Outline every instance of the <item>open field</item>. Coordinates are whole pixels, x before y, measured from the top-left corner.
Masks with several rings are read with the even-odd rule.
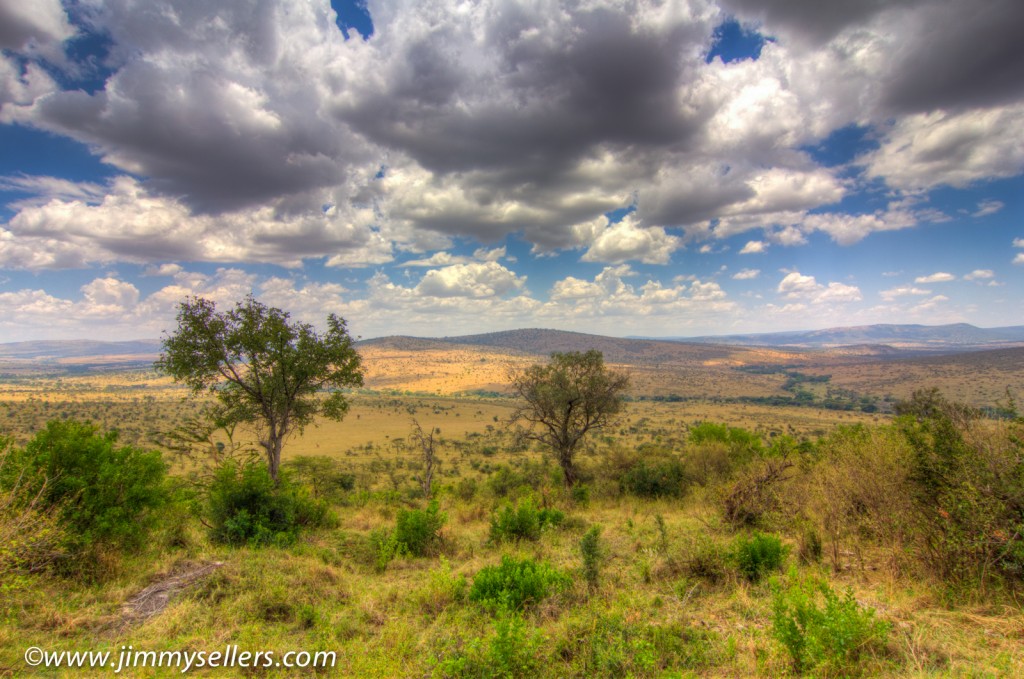
[[[541,354],[498,347],[379,344],[361,348],[367,368],[366,389],[350,394],[351,408],[343,422],[322,422],[287,442],[284,467],[303,457],[328,458],[330,473],[350,478],[350,489],[324,495],[334,521],[305,531],[290,547],[225,547],[211,542],[206,527],[182,504],[168,510],[153,536],[138,550],[94,554],[97,564],[83,576],[37,573],[17,576],[0,594],[0,676],[24,674],[23,649],[113,651],[129,645],[145,651],[294,650],[335,653],[335,664],[314,676],[521,676],[775,676],[798,673],[774,629],[781,593],[819,580],[885,625],[884,642],[869,644],[839,665],[821,665],[810,674],[828,676],[1024,676],[1024,620],[1013,588],[956,591],[914,559],[919,543],[884,527],[901,523],[903,496],[884,455],[906,455],[885,411],[863,412],[862,396],[882,405],[929,385],[976,405],[994,405],[1009,388],[1024,383],[1020,349],[894,361],[869,355],[732,348],[659,347],[632,357],[622,346],[611,365],[632,374],[631,398],[615,425],[593,437],[579,457],[585,491],[565,491],[550,452],[519,440],[506,423],[516,403],[503,394],[508,370],[541,360]],[[159,375],[142,369],[47,375],[29,372],[0,381],[0,429],[23,443],[52,419],[91,420],[103,430],[119,429],[121,442],[149,446],[155,436],[196,414],[203,403]],[[765,447],[788,440],[808,445],[782,480],[777,506],[753,527],[782,540],[783,564],[755,582],[737,570],[734,552],[753,528],[727,522],[722,503],[737,483],[772,458],[690,485],[676,497],[647,497],[629,490],[628,471],[649,462],[697,468],[726,454],[725,444],[697,445],[689,437],[700,422],[724,423],[748,431]],[[415,421],[439,435],[436,497],[445,521],[429,554],[381,556],[380,542],[405,512],[425,507],[417,485],[423,456],[410,437]],[[504,557],[533,560],[568,576],[566,585],[510,614],[473,601],[471,584]],[[559,511],[565,519],[530,540],[495,540],[492,528],[499,512],[525,503]],[[588,587],[580,543],[595,525],[600,531],[599,578]],[[151,588],[170,587],[167,609],[140,612],[136,601]],[[249,672],[262,676],[312,676],[312,671],[273,667]],[[179,668],[131,668],[128,676],[179,676]],[[809,530],[820,536],[823,554],[805,559]],[[844,442],[865,433],[871,439],[851,458]],[[803,391],[807,404],[769,405],[756,399],[790,399]],[[828,508],[851,497],[856,512],[832,516]],[[62,670],[50,676],[97,676],[87,671]],[[851,410],[823,407],[839,395]],[[173,461],[175,475],[194,469],[188,463]],[[235,676],[231,671],[202,670],[200,675]],[[335,477],[307,478],[313,489]],[[867,521],[877,510],[885,517],[878,525]],[[243,431],[235,439],[254,447]]]

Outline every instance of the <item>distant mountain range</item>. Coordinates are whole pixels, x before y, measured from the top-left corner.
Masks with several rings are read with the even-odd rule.
[[[851,347],[858,345],[887,345],[894,348],[907,349],[949,351],[1003,347],[1024,344],[1024,326],[981,328],[965,323],[934,326],[910,324],[881,324],[832,328],[821,330],[692,337],[657,338],[663,340],[751,346],[806,348],[828,348]]]
[[[612,362],[648,362],[684,360],[688,357],[709,360],[727,357],[736,346],[797,350],[806,349],[829,350],[845,355],[892,356],[919,353],[942,353],[1024,346],[1024,326],[984,328],[961,323],[940,326],[884,324],[807,331],[691,337],[633,337],[621,338],[545,329],[526,329],[444,338],[419,338],[404,336],[392,336],[360,341],[361,346],[381,346],[410,351],[476,346],[537,355],[577,350],[598,349]],[[133,359],[138,362],[152,361],[161,351],[160,339],[112,342],[81,340],[64,340],[0,343],[0,362],[21,364],[74,363],[114,364]]]
[[[117,342],[85,340],[54,340],[0,343],[0,358],[32,360],[61,359],[109,355],[125,356],[130,355],[148,355],[159,354],[161,349],[161,340],[148,340],[122,341]]]

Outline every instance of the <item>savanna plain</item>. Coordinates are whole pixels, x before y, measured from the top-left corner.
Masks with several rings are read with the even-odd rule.
[[[27,668],[22,655],[29,646],[53,651],[217,651],[226,648],[334,653],[330,667],[191,669],[198,675],[441,677],[872,676],[1024,676],[1024,426],[1013,400],[1024,381],[1024,349],[881,357],[871,350],[787,350],[622,340],[552,333],[515,337],[503,346],[394,338],[361,344],[366,386],[348,393],[349,409],[342,422],[320,421],[285,442],[282,477],[291,494],[294,529],[248,534],[221,514],[225,496],[271,492],[240,470],[259,454],[250,431],[204,431],[198,420],[208,403],[148,367],[153,359],[4,363],[0,383],[0,465],[48,435],[106,441],[107,449],[144,451],[165,468],[159,507],[141,512],[134,539],[81,545],[57,508],[45,508],[27,480],[0,485],[0,676],[103,676],[113,669]],[[556,457],[509,423],[518,401],[510,394],[508,374],[545,361],[551,351],[600,349],[609,367],[631,377],[624,407],[610,425],[589,435],[577,457],[579,481],[567,488]],[[179,675],[181,667],[133,667],[120,673],[138,677]],[[102,483],[132,485],[114,469]]]

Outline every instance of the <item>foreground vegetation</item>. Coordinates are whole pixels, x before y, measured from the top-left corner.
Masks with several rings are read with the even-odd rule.
[[[190,464],[166,456],[170,474],[144,450],[124,445],[101,430],[74,423],[52,424],[23,442],[5,443],[1,511],[0,671],[23,672],[23,649],[116,650],[126,643],[147,650],[213,650],[231,643],[253,650],[336,650],[337,666],[318,675],[429,676],[891,675],[1019,675],[1024,672],[1020,607],[1024,472],[1020,421],[990,421],[927,392],[904,404],[893,422],[838,427],[819,436],[792,436],[709,422],[642,422],[637,410],[578,456],[578,484],[567,491],[559,465],[485,415],[465,435],[438,435],[432,498],[423,497],[421,451],[410,438],[331,457],[285,454],[280,489],[273,486],[259,455],[238,454]],[[32,476],[55,443],[71,440],[118,466],[141,464],[132,513],[106,515],[101,508],[120,500],[49,492],[52,471]],[[210,567],[175,594],[165,611],[141,614],[131,604],[143,588]],[[411,406],[424,421],[449,402],[404,401],[386,417],[412,435]],[[89,499],[96,525],[73,525],[68,506]],[[177,670],[133,669],[134,676],[173,675]]]

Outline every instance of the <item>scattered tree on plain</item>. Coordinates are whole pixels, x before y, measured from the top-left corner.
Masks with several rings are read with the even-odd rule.
[[[156,368],[190,387],[194,393],[211,392],[220,402],[219,416],[224,422],[255,424],[260,445],[264,449],[271,477],[277,484],[283,442],[290,433],[299,432],[317,416],[340,421],[348,410],[348,401],[339,389],[363,385],[361,358],[354,348],[344,320],[333,314],[328,316],[328,330],[319,334],[310,324],[290,321],[288,312],[264,305],[250,295],[229,311],[219,312],[212,301],[197,297],[185,299],[179,306],[177,331],[164,338],[162,354]]]
[[[566,485],[571,488],[578,479],[574,458],[577,449],[588,433],[601,429],[609,424],[623,406],[623,395],[629,384],[628,376],[606,368],[601,351],[591,350],[585,352],[553,353],[548,365],[535,365],[511,375],[513,391],[525,402],[513,413],[512,422],[526,422],[525,437],[548,446],[554,450],[563,472]]]

